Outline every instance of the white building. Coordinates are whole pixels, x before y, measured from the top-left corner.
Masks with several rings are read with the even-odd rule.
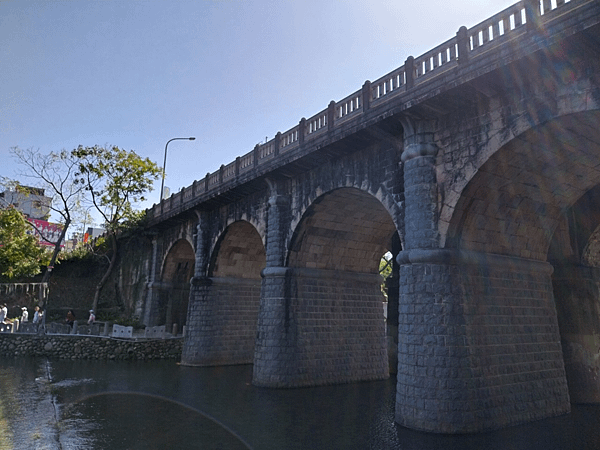
[[[6,190],[0,194],[0,207],[7,207],[11,205],[24,214],[27,219],[48,220],[50,213],[50,207],[52,199],[44,195],[44,189],[25,186],[16,186],[15,190]]]

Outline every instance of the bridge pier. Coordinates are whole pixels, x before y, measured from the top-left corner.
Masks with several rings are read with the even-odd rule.
[[[182,353],[182,364],[196,366],[251,364],[254,358],[257,316],[260,296],[260,281],[249,279],[197,277],[193,279],[190,300],[193,305],[189,310],[190,324],[187,329],[187,334]]]
[[[162,247],[159,242],[158,238],[155,235],[152,240],[152,252],[150,269],[145,306],[143,312],[143,323],[147,326],[153,326],[158,325],[159,316],[158,307],[160,300],[161,283],[160,280],[160,273],[158,261],[158,256],[162,250]]]
[[[406,213],[405,250],[397,256],[400,266],[399,359],[397,380],[396,421],[406,427],[432,432],[447,433],[480,432],[570,412],[570,406],[551,280],[552,267],[549,263],[519,258],[453,249],[438,249],[437,196],[435,157],[437,149],[425,124],[414,124],[405,138],[404,167]]]
[[[284,267],[267,267],[261,274],[263,278],[260,309],[259,311],[253,373],[253,384],[258,386],[273,387],[288,387],[301,384],[298,379],[293,379],[297,371],[296,347],[297,343],[297,323],[291,313],[286,294],[289,290],[289,282],[288,269]]]
[[[558,314],[558,320],[561,331],[561,341],[564,354],[566,374],[569,387],[570,398],[573,403],[600,403],[600,359],[598,355],[600,346],[600,297],[598,287],[600,283],[600,268],[588,267],[574,264],[557,266],[553,277],[554,289]]]
[[[258,386],[275,387],[289,387],[310,386],[370,380],[386,379],[389,375],[380,287],[381,279],[380,275],[311,269],[268,268],[263,271],[263,295],[259,320],[253,383]]]
[[[270,387],[287,387],[310,386],[366,380],[383,379],[389,377],[380,275],[333,270],[285,266],[285,235],[290,226],[290,197],[275,194],[269,200],[266,252],[267,267],[261,273],[263,278],[254,363],[253,385]]]
[[[399,257],[402,267],[399,346],[399,361],[396,412],[396,421],[404,426],[433,432],[450,433],[479,432],[567,413],[570,406],[551,282],[552,267],[547,263],[482,253],[435,250],[403,252]]]

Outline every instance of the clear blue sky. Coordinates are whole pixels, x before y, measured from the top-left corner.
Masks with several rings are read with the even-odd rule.
[[[46,152],[98,144],[116,145],[150,158],[162,166],[165,142],[174,137],[196,136],[196,141],[176,141],[169,144],[166,185],[174,192],[250,151],[258,143],[296,125],[302,117],[309,117],[325,108],[331,100],[339,100],[360,88],[366,79],[375,80],[403,64],[409,55],[418,56],[455,35],[460,25],[473,26],[516,2],[504,0],[293,0],[39,0],[0,0],[0,176],[15,178],[15,166],[9,155],[10,147],[33,148]],[[160,181],[151,195],[144,208],[159,200]]]

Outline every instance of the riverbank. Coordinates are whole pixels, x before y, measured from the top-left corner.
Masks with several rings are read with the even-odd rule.
[[[164,339],[146,339],[142,338],[130,339],[116,338],[105,336],[65,335],[40,335],[16,333],[0,333],[0,357],[18,357],[22,356],[45,357],[52,359],[65,359],[76,360],[80,359],[93,360],[169,360],[180,361],[183,339],[179,337]]]

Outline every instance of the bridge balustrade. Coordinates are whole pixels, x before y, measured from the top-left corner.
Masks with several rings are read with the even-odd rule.
[[[372,83],[371,84],[371,100],[374,102],[393,92],[396,93],[400,92],[399,88],[406,85],[405,70],[405,66],[403,66],[390,73]]]
[[[319,131],[326,129],[328,124],[327,117],[327,110],[320,112],[307,120],[306,136],[310,135]]]
[[[235,169],[236,163],[234,162],[224,166],[223,165],[222,177],[222,181],[223,181],[227,180],[236,176],[236,171]]]
[[[221,183],[228,181],[266,161],[274,158],[281,152],[289,152],[297,148],[307,140],[314,139],[320,136],[323,130],[330,130],[362,114],[373,105],[389,100],[431,80],[435,76],[446,72],[464,61],[474,58],[502,45],[509,45],[509,42],[527,32],[529,22],[543,24],[589,0],[522,0],[469,29],[462,27],[456,36],[422,55],[416,58],[409,57],[404,65],[387,74],[373,82],[366,82],[362,89],[351,94],[338,102],[332,102],[329,107],[306,120],[302,119],[298,125],[282,133],[239,158],[240,160],[222,167],[219,171],[206,176],[203,192],[208,192],[219,187]],[[150,218],[157,221],[164,215],[171,216],[175,205],[184,205],[192,201],[201,190],[183,190],[151,208],[148,212]]]
[[[183,189],[183,198],[184,202],[187,201],[188,201],[193,198],[193,196],[195,184],[194,184],[191,186]]]
[[[416,84],[423,83],[429,75],[437,75],[451,68],[456,67],[458,52],[458,43],[456,37],[447,41],[414,60],[413,75]],[[411,68],[404,68],[408,71]]]
[[[353,93],[336,104],[336,112],[334,116],[335,123],[339,124],[348,119],[353,117],[360,111],[362,111],[362,98],[361,91]]]
[[[260,160],[271,157],[275,152],[275,146],[273,142],[270,142],[260,146],[259,147],[258,159]]]
[[[289,150],[293,147],[297,147],[299,139],[299,126],[297,126],[287,132],[283,133],[281,137],[281,149]]]
[[[504,43],[508,40],[514,39],[526,31],[526,28],[521,26],[527,23],[525,4],[523,1],[514,5],[473,27],[467,32],[468,48],[469,53],[474,56],[486,51],[486,52]]]
[[[253,162],[254,158],[253,157],[253,153],[248,153],[240,158],[240,173],[241,173],[252,167],[253,167]]]
[[[210,174],[208,182],[209,188],[209,189],[213,187],[215,185],[219,184],[219,172],[214,172],[216,173]]]

